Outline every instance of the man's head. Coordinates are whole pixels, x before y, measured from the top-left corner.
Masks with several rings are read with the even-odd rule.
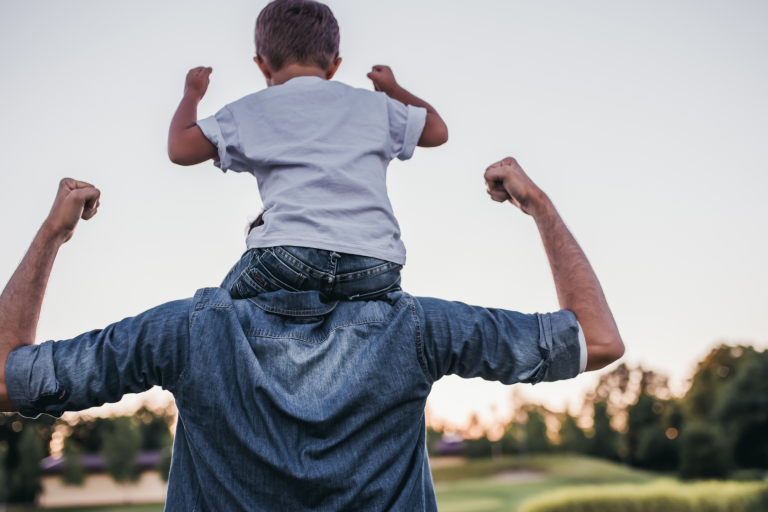
[[[326,5],[310,0],[274,0],[263,9],[257,18],[255,31],[256,61],[265,73],[275,73],[291,65],[320,69],[324,71],[335,70],[339,63],[339,44],[340,38],[338,24],[330,9]]]

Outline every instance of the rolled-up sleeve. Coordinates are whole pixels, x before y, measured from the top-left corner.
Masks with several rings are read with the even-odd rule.
[[[427,109],[420,107],[416,107],[411,105],[407,106],[400,102],[387,97],[386,99],[387,103],[389,122],[391,158],[397,158],[401,160],[407,160],[411,158],[420,139],[426,123]]]
[[[189,352],[190,299],[165,304],[134,317],[123,320],[104,329],[86,333],[69,340],[22,347],[10,353],[6,366],[6,383],[9,395],[17,411],[25,417],[36,417],[43,413],[58,417],[65,411],[77,411],[118,401],[126,394],[146,391],[156,385],[173,392],[188,366]]]
[[[197,121],[198,125],[207,139],[217,147],[218,157],[214,159],[214,165],[218,167],[224,172],[231,170],[238,172],[250,172],[250,168],[245,158],[239,138],[238,126],[234,115],[229,107],[224,107],[213,116]]]
[[[573,313],[566,310],[545,314],[525,314],[497,309],[489,309],[435,299],[418,298],[418,302],[421,308],[420,335],[426,369],[434,380],[453,374],[466,378],[480,377],[486,380],[499,381],[505,384],[547,382],[573,378],[580,373],[581,359],[580,329]]]

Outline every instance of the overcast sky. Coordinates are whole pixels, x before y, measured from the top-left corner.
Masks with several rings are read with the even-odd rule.
[[[551,197],[597,270],[627,347],[626,360],[669,374],[680,388],[709,349],[721,340],[768,346],[768,163],[768,4],[760,1],[520,1],[332,0],[327,2],[340,22],[343,63],[335,79],[357,87],[371,88],[365,75],[373,64],[389,64],[402,86],[435,105],[449,126],[451,140],[443,148],[418,150],[412,160],[389,167],[389,191],[408,251],[403,284],[409,293],[528,312],[558,310],[554,287],[533,221],[509,205],[490,202],[481,181],[485,166],[512,154]],[[43,312],[38,340],[65,339],[218,283],[245,248],[243,232],[247,218],[260,210],[256,180],[251,175],[223,174],[209,163],[186,169],[171,164],[165,153],[167,126],[181,96],[186,70],[199,65],[213,66],[212,83],[199,111],[201,118],[266,85],[253,62],[252,28],[264,1],[20,1],[0,0],[0,149],[2,153],[0,283],[8,280],[47,212],[61,176],[69,176],[99,185],[103,193],[101,212],[59,253]],[[436,384],[429,405],[433,415],[459,425],[474,411],[488,418],[493,403],[503,415],[511,391],[500,384],[447,378]],[[556,408],[579,399],[596,378],[590,374],[572,382],[524,388],[526,395]]]

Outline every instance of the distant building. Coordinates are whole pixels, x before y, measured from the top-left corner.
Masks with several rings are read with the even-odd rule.
[[[437,455],[442,456],[462,456],[464,444],[462,435],[458,433],[453,433],[451,434],[443,434],[440,440],[435,445],[434,449]]]

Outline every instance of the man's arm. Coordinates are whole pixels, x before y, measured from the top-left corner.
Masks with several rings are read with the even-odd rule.
[[[421,136],[418,142],[418,147],[437,147],[447,142],[448,138],[448,130],[446,125],[435,109],[431,105],[412,94],[403,88],[396,82],[392,70],[387,66],[376,65],[373,69],[367,76],[373,81],[375,90],[383,92],[391,98],[401,102],[406,105],[411,105],[424,108],[427,110],[426,122]]]
[[[197,106],[206,93],[212,68],[199,67],[189,71],[187,76],[184,95],[171,122],[168,141],[168,152],[170,160],[176,164],[186,166],[199,164],[217,156],[217,147],[209,141],[197,124]]]
[[[15,410],[9,397],[6,385],[6,364],[10,353],[16,348],[34,344],[38,322],[47,284],[54,261],[60,246],[71,238],[80,219],[90,220],[98,211],[100,191],[89,184],[70,179],[63,179],[61,183],[51,212],[33,241],[30,248],[0,296],[0,410],[10,412]]]
[[[590,371],[600,369],[617,360],[624,354],[624,345],[598,279],[584,253],[566,226],[548,197],[530,179],[513,158],[507,158],[487,168],[485,175],[488,191],[493,200],[503,202],[507,200],[534,218],[540,233],[553,274],[560,307],[573,312],[583,330],[586,342],[588,356],[586,369]]]

